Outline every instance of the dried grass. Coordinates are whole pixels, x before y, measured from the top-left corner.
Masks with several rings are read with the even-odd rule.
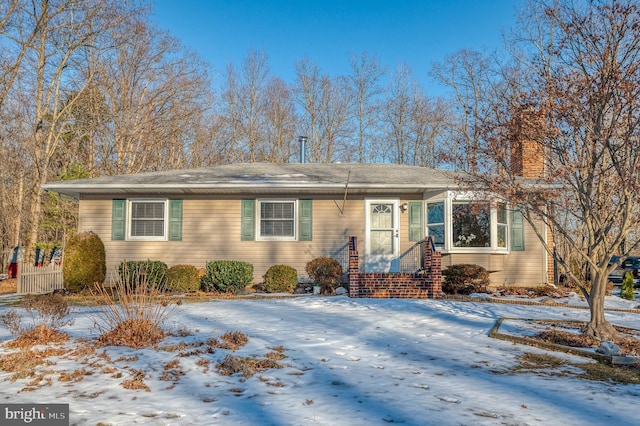
[[[213,347],[217,347],[222,349],[226,349],[234,351],[243,346],[248,342],[248,337],[244,334],[240,332],[236,331],[228,331],[219,337],[220,340],[214,339],[208,339],[207,344]]]
[[[177,383],[180,377],[186,374],[182,368],[179,360],[175,359],[166,364],[163,368],[164,372],[160,375],[159,380],[166,381],[171,381],[175,384]]]
[[[249,357],[241,358],[228,354],[223,361],[216,365],[216,369],[218,373],[224,376],[230,376],[237,373],[241,373],[242,377],[248,378],[251,377],[258,372],[263,372],[269,369],[279,369],[283,367],[273,359],[261,359],[253,357]]]
[[[44,295],[30,296],[25,298],[21,303],[20,306],[26,309],[31,316],[33,324],[38,325],[44,325],[56,330],[60,329],[63,325],[71,324],[72,320],[65,319],[71,312],[68,302],[61,294],[46,294]]]
[[[589,380],[618,383],[635,384],[640,384],[640,369],[629,367],[615,367],[599,362],[577,363],[558,358],[552,355],[544,354],[526,353],[518,357],[520,365],[516,366],[512,371],[516,373],[534,373],[545,376],[558,376],[562,377],[571,376]]]
[[[101,334],[97,340],[104,346],[122,346],[134,348],[139,348],[152,346],[156,344],[165,337],[165,332],[157,325],[149,320],[141,319],[129,319],[115,325],[114,328]]]
[[[230,354],[228,354],[223,361],[216,365],[216,369],[218,373],[224,376],[230,376],[234,374],[239,373],[244,377],[252,377],[255,373],[244,359],[236,357]]]
[[[536,298],[545,296],[557,298],[566,297],[570,292],[574,290],[573,288],[557,286],[543,285],[544,286],[530,287],[518,287],[514,286],[502,287],[498,287],[496,290],[498,294],[502,295],[521,296],[531,298]]]
[[[78,382],[83,380],[85,375],[89,375],[88,371],[84,369],[78,369],[70,373],[68,372],[62,372],[59,377],[57,381],[64,382]]]
[[[85,358],[95,353],[96,349],[95,345],[93,343],[81,344],[83,345],[76,346],[74,350],[68,354],[70,358],[80,359],[81,358]]]
[[[203,367],[203,373],[207,373],[209,370],[210,365],[210,361],[208,359],[200,358],[196,363],[197,366],[202,367]]]
[[[23,307],[30,318],[30,322],[26,325],[22,324],[22,316],[15,310],[11,310],[0,316],[1,323],[14,335],[18,337],[8,344],[13,347],[29,347],[35,345],[45,345],[51,343],[56,343],[64,341],[69,338],[66,334],[59,331],[62,326],[73,323],[73,320],[66,320],[65,318],[70,312],[70,308],[66,300],[60,295],[56,294],[48,295],[30,296],[23,300],[20,305]]]
[[[49,349],[41,351],[28,349],[27,347],[22,347],[19,351],[8,354],[0,358],[0,369],[6,372],[13,373],[10,380],[13,381],[35,376],[37,368],[44,365],[52,365],[46,358],[50,356],[59,356],[64,354],[63,349]]]
[[[281,352],[276,351],[272,351],[265,354],[265,358],[266,358],[273,361],[278,361],[286,358],[286,356]]]
[[[129,373],[134,377],[130,380],[124,380],[121,384],[125,389],[134,390],[145,390],[146,392],[150,392],[150,388],[143,382],[144,377],[144,373],[142,369],[137,370],[133,368]]]
[[[46,345],[52,343],[58,343],[66,341],[69,337],[66,333],[62,333],[45,325],[39,325],[25,330],[14,340],[7,344],[11,347],[27,348],[36,345]]]
[[[167,335],[160,327],[170,316],[173,312],[173,306],[157,302],[157,295],[163,287],[147,279],[145,274],[138,270],[131,272],[125,267],[122,275],[116,274],[117,279],[114,287],[106,287],[102,285],[96,285],[93,291],[94,296],[104,302],[100,305],[101,311],[94,317],[94,323],[100,334],[100,342],[105,345],[125,346],[135,348],[153,346],[163,339]]]
[[[582,326],[580,332],[575,333],[566,331],[562,331],[555,328],[550,328],[541,332],[537,333],[532,337],[543,341],[571,347],[582,348],[591,348],[600,346],[600,341],[595,338],[584,334],[584,330],[587,326]],[[628,335],[624,328],[616,327],[623,337],[613,343],[620,347],[623,356],[640,356],[640,340],[632,335]]]

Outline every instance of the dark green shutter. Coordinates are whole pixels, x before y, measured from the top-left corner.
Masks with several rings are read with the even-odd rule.
[[[308,199],[301,199],[298,204],[299,212],[299,241],[312,241],[312,200]]]
[[[125,240],[126,210],[126,199],[112,199],[112,229],[111,240]]]
[[[250,241],[255,240],[255,199],[243,199],[241,207],[241,241]]]
[[[513,210],[511,216],[511,251],[525,251],[524,238],[524,218],[522,212],[519,210]]]
[[[421,241],[424,237],[424,227],[423,206],[423,202],[409,202],[409,208],[408,206],[409,215],[408,219],[409,223],[409,241]]]
[[[182,241],[182,221],[183,215],[182,213],[183,201],[178,199],[170,199],[169,202],[169,241]]]

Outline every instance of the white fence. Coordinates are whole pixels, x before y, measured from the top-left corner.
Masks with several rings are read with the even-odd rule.
[[[22,263],[18,264],[17,285],[17,294],[39,293],[48,293],[58,289],[63,289],[63,278],[62,265],[53,263],[47,266],[35,266]]]

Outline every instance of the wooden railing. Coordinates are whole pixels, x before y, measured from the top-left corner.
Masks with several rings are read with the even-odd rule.
[[[57,290],[63,289],[63,278],[62,265],[53,263],[46,266],[34,266],[27,264],[21,263],[18,265],[17,284],[17,293],[22,294],[37,293],[35,294],[48,293]]]

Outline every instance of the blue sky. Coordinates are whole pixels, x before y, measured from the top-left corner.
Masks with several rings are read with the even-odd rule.
[[[319,66],[323,73],[333,76],[350,74],[349,58],[352,53],[358,55],[364,51],[377,56],[382,64],[392,72],[400,62],[411,66],[414,76],[424,87],[427,95],[434,96],[442,93],[443,88],[437,86],[427,74],[431,64],[460,49],[502,48],[502,32],[513,26],[515,8],[523,0],[323,0],[310,1],[302,0],[154,0],[154,20],[160,28],[167,29],[184,44],[197,52],[213,66],[214,84],[220,83],[227,65],[231,63],[239,67],[250,49],[263,50],[267,53],[272,74],[292,83],[295,79],[295,63],[305,57]]]

